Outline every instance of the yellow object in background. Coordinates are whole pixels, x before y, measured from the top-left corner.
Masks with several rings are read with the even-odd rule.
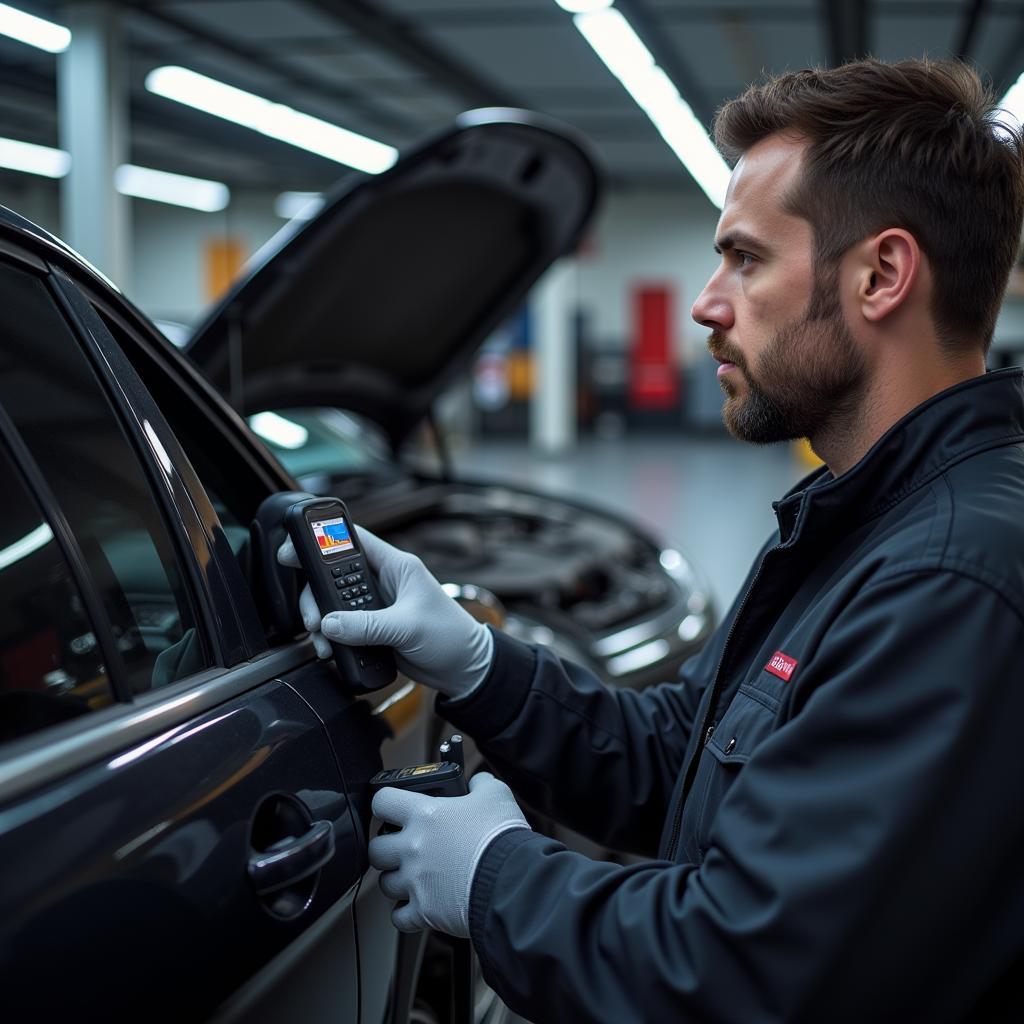
[[[794,444],[794,448],[798,461],[809,470],[819,467],[823,464],[822,460],[814,453],[807,439],[802,439]]]
[[[514,401],[527,401],[533,393],[533,359],[530,351],[514,350],[508,354],[507,369],[510,399]]]
[[[208,301],[216,300],[224,295],[240,271],[246,259],[246,249],[242,240],[236,237],[207,239],[204,248],[205,294]]]

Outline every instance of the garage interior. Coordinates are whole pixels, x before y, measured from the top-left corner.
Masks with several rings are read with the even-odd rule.
[[[69,29],[84,44],[58,53],[0,34],[0,138],[73,155],[68,163],[31,174],[10,166],[0,169],[0,202],[49,229],[85,255],[171,333],[187,332],[253,254],[294,214],[309,216],[321,194],[360,173],[332,159],[159,95],[152,83],[155,69],[179,66],[402,150],[440,130],[463,109],[518,106],[550,116],[582,134],[606,180],[606,197],[579,253],[533,292],[520,315],[483,346],[475,366],[455,385],[441,413],[459,466],[477,475],[498,466],[543,489],[566,489],[635,515],[693,556],[708,575],[718,603],[726,607],[773,520],[769,504],[814,464],[799,452],[751,450],[726,438],[718,416],[720,397],[701,329],[689,319],[689,307],[715,266],[711,243],[718,211],[658,129],[554,0],[294,0],[142,0],[119,3],[24,2],[18,9]],[[704,3],[681,0],[621,0],[616,6],[706,130],[717,107],[763,73],[801,66],[833,65],[865,53],[889,60],[918,55],[966,57],[991,77],[996,95],[1005,95],[1024,69],[1024,16],[1018,3],[995,0],[805,0]],[[123,165],[215,182],[208,212],[125,195],[113,185]],[[1011,286],[991,357],[1002,366],[1024,347],[1024,303]],[[742,489],[723,524],[720,498]]]
[[[602,181],[599,207],[581,237],[450,373],[445,369],[426,424],[396,440],[357,413],[332,410],[322,420],[351,451],[337,465],[366,475],[395,456],[403,467],[501,489],[507,487],[592,506],[643,532],[666,571],[677,557],[697,573],[695,615],[721,618],[732,603],[756,554],[776,524],[771,504],[820,463],[805,442],[756,447],[730,437],[721,421],[722,396],[704,328],[691,319],[690,308],[719,263],[713,244],[729,170],[708,139],[716,109],[765,75],[808,66],[835,67],[851,59],[960,58],[976,66],[1011,115],[1024,120],[1024,3],[1015,0],[15,0],[0,6],[0,204],[60,238],[116,285],[180,350],[274,249],[300,234],[339,199],[445,133],[465,111],[531,111],[567,132],[592,158]],[[287,406],[257,413],[237,401],[234,408],[302,486],[318,491],[330,484],[302,461],[316,428]],[[1005,296],[988,361],[993,370],[1024,361],[1024,248]],[[461,525],[431,541],[456,560],[482,541]],[[660,99],[632,93],[628,71],[635,64],[659,69]],[[380,282],[379,305],[403,305],[403,287]],[[520,635],[543,644],[547,626],[539,620]],[[416,343],[430,345],[428,323]],[[346,359],[343,336],[333,358]]]

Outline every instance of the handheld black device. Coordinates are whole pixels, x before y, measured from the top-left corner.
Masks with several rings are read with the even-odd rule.
[[[394,787],[425,793],[432,796],[452,797],[466,795],[468,791],[464,766],[461,735],[456,734],[441,744],[440,753],[445,760],[397,769],[387,769],[377,773],[369,782],[371,799],[381,788]]]
[[[381,771],[371,778],[369,785],[371,799],[381,788],[394,787],[426,793],[431,796],[450,797],[462,796],[468,794],[462,735],[455,734],[440,744],[439,753],[443,760],[431,763]],[[474,1018],[472,950],[468,940],[436,932],[433,939],[447,946],[451,957],[449,1018],[452,1024],[470,1024]],[[382,835],[398,831],[385,822],[378,831]]]
[[[343,503],[338,498],[310,498],[292,504],[284,514],[285,525],[321,612],[356,610],[360,608],[375,609],[383,606],[379,591],[362,552],[354,526]],[[364,693],[381,688],[393,682],[397,672],[392,652],[386,647],[352,647],[332,642],[335,662],[345,683],[356,693]]]

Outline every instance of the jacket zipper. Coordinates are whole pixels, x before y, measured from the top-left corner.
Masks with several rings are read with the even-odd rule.
[[[709,703],[701,724],[700,734],[704,737],[694,752],[688,765],[683,787],[672,810],[673,818],[672,828],[666,853],[666,859],[674,861],[679,841],[682,814],[686,799],[694,781],[703,749],[711,739],[715,728],[714,718],[723,687],[722,671],[730,647],[751,595],[756,586],[768,557],[781,549],[785,545],[779,544],[765,553],[745,594],[728,632],[716,671]]]

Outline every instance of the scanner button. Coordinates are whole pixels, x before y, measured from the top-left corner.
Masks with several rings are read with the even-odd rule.
[[[362,567],[361,562],[357,561],[352,563],[351,567],[352,571],[357,571],[355,572],[361,571]]]
[[[352,610],[353,609],[357,608],[359,603],[355,600],[350,600],[349,602],[349,606]]]
[[[332,573],[335,577],[343,575],[346,571],[345,567],[341,566],[337,566],[332,568]]]
[[[363,604],[369,604],[373,602],[374,598],[372,594],[368,594],[362,598]]]
[[[351,585],[359,581],[359,577],[356,575],[349,575],[344,578],[347,585]]]
[[[360,588],[360,592],[365,595],[369,593],[369,589],[367,585],[363,584]]]
[[[345,580],[341,579],[337,579],[335,582],[336,587],[339,589],[346,587]]]

